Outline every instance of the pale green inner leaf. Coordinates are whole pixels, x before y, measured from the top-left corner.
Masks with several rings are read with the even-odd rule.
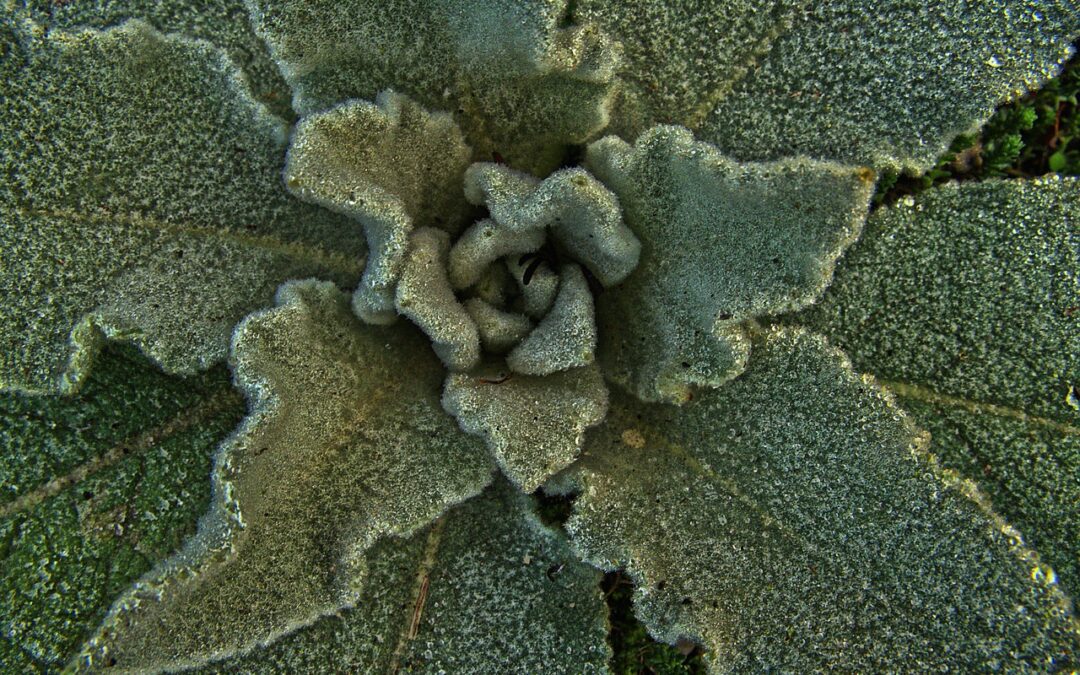
[[[479,492],[489,480],[493,467],[480,443],[461,433],[439,404],[443,367],[429,354],[425,339],[409,326],[378,328],[362,325],[349,310],[348,297],[326,282],[292,282],[278,291],[280,307],[250,316],[237,330],[233,356],[235,377],[250,399],[252,409],[240,431],[221,449],[215,471],[215,504],[184,551],[118,600],[109,619],[88,647],[82,662],[96,668],[113,663],[122,668],[158,668],[191,665],[245,651],[356,602],[364,574],[364,552],[384,535],[407,535],[433,520],[448,506]]]
[[[807,305],[822,292],[843,249],[859,235],[874,177],[868,170],[800,159],[766,164],[738,164],[720,155],[713,146],[695,141],[688,130],[678,127],[653,127],[632,146],[613,136],[590,144],[586,164],[619,198],[627,225],[642,243],[640,263],[623,284],[598,297],[599,353],[606,375],[646,400],[686,401],[692,385],[717,386],[739,373],[749,346],[737,325],[744,320]]]
[[[456,418],[464,431],[483,437],[504,473],[525,492],[533,492],[542,482],[574,461],[580,452],[586,429],[602,421],[607,411],[607,391],[598,368],[594,365],[538,377],[513,373],[497,364],[487,364],[470,374],[452,374],[448,376],[442,398],[444,408]]]
[[[606,610],[599,589],[599,572],[576,560],[562,536],[545,528],[533,515],[531,502],[502,480],[482,495],[448,511],[437,523],[407,539],[387,538],[367,552],[368,577],[356,607],[322,619],[255,653],[198,670],[202,673],[251,672],[257,673],[316,672],[335,666],[355,672],[476,673],[563,673],[604,672],[608,658]]]

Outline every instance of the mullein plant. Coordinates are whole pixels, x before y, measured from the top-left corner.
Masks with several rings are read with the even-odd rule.
[[[997,106],[1055,75],[1080,32],[1080,9],[1071,0],[959,2],[728,0],[700,3],[647,0],[271,0],[48,2],[10,0],[3,11],[0,131],[0,372],[2,424],[0,659],[4,671],[391,672],[606,672],[611,657],[601,573],[619,569],[635,582],[634,612],[658,641],[700,644],[711,672],[1075,671],[1080,665],[1080,631],[1069,596],[1080,591],[1080,182],[1060,176],[944,185],[870,212],[879,174],[928,170],[956,136],[979,129]],[[529,493],[572,495],[573,513],[563,528],[545,526]]]

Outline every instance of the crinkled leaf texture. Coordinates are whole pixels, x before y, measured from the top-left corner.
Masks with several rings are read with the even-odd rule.
[[[236,435],[220,450],[215,470],[215,501],[198,534],[182,552],[122,596],[81,660],[89,668],[154,669],[194,665],[245,651],[358,601],[365,572],[365,553],[381,536],[409,534],[432,521],[447,507],[479,492],[490,480],[494,466],[479,441],[462,433],[438,403],[444,371],[421,336],[408,325],[386,328],[365,326],[350,311],[348,297],[328,282],[289,282],[278,291],[278,307],[251,316],[237,328],[232,354],[236,382],[248,395],[252,410]]]
[[[587,440],[583,462],[564,478],[582,490],[567,530],[585,558],[607,570],[625,567],[638,584],[636,612],[656,636],[670,642],[687,637],[705,643],[713,672],[840,670],[862,672],[1016,669],[1047,670],[1073,663],[1080,641],[1069,602],[1017,533],[989,510],[973,486],[940,469],[926,447],[927,439],[870,378],[856,375],[843,355],[814,334],[781,328],[757,337],[747,371],[720,389],[707,391],[685,406],[647,406],[614,393],[610,417]]]
[[[631,390],[644,401],[686,401],[692,396],[691,385],[718,386],[741,372],[749,351],[749,341],[741,324],[747,320],[808,305],[824,290],[840,252],[859,235],[875,176],[868,170],[800,159],[760,164],[740,164],[720,155],[712,145],[696,141],[684,127],[656,127],[641,136],[633,147],[615,136],[589,145],[586,165],[618,195],[627,225],[641,242],[640,264],[620,286],[598,297],[597,309],[601,338],[598,354],[606,376]]]
[[[945,186],[876,213],[868,223],[864,239],[852,249],[838,270],[836,280],[819,305],[789,319],[821,330],[847,350],[856,366],[881,378],[933,437],[941,460],[984,485],[995,505],[1056,570],[1063,584],[1075,594],[1080,588],[1080,404],[1076,399],[1080,380],[1080,230],[1080,180],[1054,177],[1028,181],[1003,181]]]
[[[294,105],[301,114],[311,114],[352,98],[371,100],[387,87],[408,95],[430,109],[453,113],[479,156],[488,159],[497,151],[513,165],[543,172],[558,165],[564,145],[582,142],[605,126],[616,57],[603,35],[589,27],[562,27],[568,0],[292,0],[284,2],[249,0],[256,29],[267,41],[294,91]]]
[[[606,610],[599,587],[599,571],[577,560],[562,535],[547,528],[534,516],[531,500],[501,479],[484,494],[450,510],[432,526],[407,539],[387,538],[375,545],[367,555],[368,576],[356,607],[325,618],[251,654],[207,667],[197,672],[246,673],[320,672],[324,671],[446,673],[605,673],[608,658]]]
[[[975,3],[960,0],[914,3],[905,0],[808,2],[801,0],[723,0],[706,3],[664,0],[578,0],[573,19],[596,24],[623,48],[622,91],[612,113],[610,130],[631,141],[654,123],[684,124],[734,158],[758,161],[801,155],[880,168],[928,169],[956,135],[972,130],[989,118],[995,106],[1032,88],[1054,74],[1071,52],[1070,44],[1080,33],[1080,10],[1072,0],[991,0]]]
[[[460,228],[468,205],[462,200],[462,180],[471,152],[454,120],[448,114],[430,114],[409,98],[390,91],[381,92],[374,104],[356,100],[301,119],[294,131],[284,175],[289,189],[300,198],[351,217],[362,223],[371,255],[353,299],[355,312],[367,322],[385,325],[397,318],[394,300],[395,290],[409,246],[409,235],[415,227],[436,226],[453,233]]]
[[[6,308],[0,323],[0,386],[37,391],[71,391],[83,380],[103,335],[133,342],[170,372],[191,373],[224,359],[233,325],[246,314],[270,303],[277,286],[285,279],[315,275],[351,285],[359,274],[363,242],[353,221],[302,203],[286,194],[280,176],[286,127],[250,97],[241,76],[220,50],[200,42],[159,34],[143,23],[131,22],[107,31],[59,32],[16,40],[14,32],[2,32],[5,111],[0,118],[0,166],[6,179],[0,186],[0,300]]]
[[[0,394],[0,524],[0,673],[58,672],[104,616],[117,594],[177,548],[194,530],[210,499],[209,473],[214,449],[243,416],[243,397],[233,389],[224,367],[187,379],[164,376],[132,351],[110,349],[105,353],[81,392],[70,397],[32,397],[12,392]]]
[[[580,453],[586,429],[602,421],[607,412],[608,394],[598,367],[592,365],[543,376],[512,374],[492,365],[486,365],[469,374],[451,374],[447,377],[442,399],[444,408],[457,418],[463,430],[483,437],[503,472],[525,492],[532,493],[547,478],[568,466]]]
[[[208,41],[225,49],[232,61],[241,67],[250,84],[255,98],[271,107],[274,112],[283,116],[291,115],[288,87],[270,56],[267,46],[254,32],[243,0],[109,0],[94,2],[57,2],[53,0],[19,0],[16,4],[24,6],[26,16],[52,30],[77,30],[81,28],[105,28],[119,24],[129,19],[141,19],[166,34],[174,32]]]

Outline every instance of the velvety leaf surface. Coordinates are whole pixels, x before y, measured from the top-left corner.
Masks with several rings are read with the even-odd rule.
[[[994,507],[1023,535],[1025,543],[1038,551],[1043,561],[1052,567],[1062,588],[1075,600],[1080,594],[1080,436],[1080,428],[994,406],[974,405],[969,401],[935,396],[920,388],[899,386],[894,383],[898,401],[933,438],[932,450],[946,467],[976,481],[988,494]]]
[[[825,332],[848,351],[857,368],[875,373],[934,435],[935,450],[947,465],[980,482],[992,496],[995,504],[1056,569],[1074,593],[1080,586],[1080,487],[1077,483],[1080,363],[1080,180],[1048,178],[1031,181],[1003,181],[945,186],[878,212],[869,220],[864,239],[847,254],[821,304],[789,319]]]
[[[391,0],[377,3],[364,0],[310,0],[277,2],[250,0],[256,28],[269,44],[295,94],[294,105],[301,114],[310,114],[351,98],[373,100],[378,92],[389,88],[411,96],[427,108],[452,112],[479,158],[490,159],[496,151],[517,167],[549,170],[558,164],[563,144],[582,142],[604,126],[615,59],[605,38],[592,28],[561,26],[567,0]]]
[[[856,368],[869,371],[884,380],[928,385],[939,393],[1010,407],[1065,422],[1080,421],[1080,410],[1068,401],[1072,386],[1080,384],[1080,218],[1080,179],[1053,177],[1031,181],[997,181],[948,185],[874,214],[864,240],[844,260],[833,286],[818,305],[800,319],[829,335],[849,353]]]
[[[153,669],[191,665],[247,650],[356,602],[365,571],[364,553],[384,535],[407,535],[432,521],[447,507],[479,492],[489,482],[493,466],[480,442],[461,432],[438,403],[444,370],[412,327],[378,328],[362,325],[350,311],[347,296],[328,282],[286,283],[279,292],[277,308],[252,315],[237,328],[233,350],[235,380],[250,398],[251,412],[239,431],[221,450],[215,470],[215,497],[212,509],[185,550],[122,597],[81,661],[90,668]]]
[[[352,217],[362,223],[371,255],[353,301],[359,316],[370,323],[387,324],[395,320],[394,291],[406,253],[410,234],[414,227],[435,226],[456,234],[466,214],[462,180],[471,153],[453,119],[447,114],[430,114],[405,96],[384,90],[374,104],[356,100],[300,120],[292,137],[284,178],[290,190],[300,198]]]
[[[363,242],[355,222],[298,202],[286,193],[280,177],[286,126],[252,99],[237,71],[220,51],[204,43],[161,35],[139,22],[102,32],[65,33],[58,31],[19,42],[6,31],[3,59],[5,97],[0,122],[0,240],[0,299],[6,310],[0,322],[0,387],[43,391],[72,390],[84,376],[102,335],[132,341],[169,371],[189,374],[224,358],[232,326],[247,313],[270,303],[278,283],[289,278],[315,275],[350,284],[358,277]]]
[[[1071,0],[987,0],[976,3],[956,0],[921,3],[899,0],[804,3],[791,24],[771,41],[768,51],[720,101],[700,128],[699,136],[741,160],[771,160],[798,154],[871,166],[920,170],[930,168],[957,134],[968,132],[985,122],[999,103],[1035,87],[1054,74],[1070,53],[1070,44],[1080,33],[1080,8]],[[636,25],[656,33],[648,23]],[[682,32],[681,25],[663,32]]]
[[[588,560],[607,569],[624,567],[637,583],[636,612],[656,636],[670,643],[687,636],[705,643],[715,672],[811,672],[828,669],[857,672],[1005,669],[1046,671],[1074,665],[1080,640],[1067,600],[1016,532],[989,511],[972,485],[940,470],[926,450],[927,439],[871,380],[854,374],[844,356],[813,334],[778,329],[758,338],[746,372],[720,389],[704,392],[684,407],[646,406],[614,393],[609,419],[588,438],[577,480],[583,489],[567,527],[576,546]]]
[[[699,127],[718,101],[755,67],[777,37],[791,28],[792,17],[808,3],[802,0],[724,0],[704,3],[694,0],[579,0],[574,4],[573,19],[578,23],[596,23],[619,44],[623,58],[619,72],[621,86],[608,130],[630,141],[655,123],[679,124],[692,128]]]
[[[480,673],[604,673],[608,658],[606,609],[599,589],[600,573],[576,559],[562,536],[542,525],[533,513],[532,501],[501,480],[485,493],[449,511],[437,523],[406,540],[391,537],[380,542],[367,554],[368,577],[356,607],[322,619],[264,649],[198,672],[320,672],[329,668],[358,672]]]
[[[605,287],[619,283],[636,267],[640,252],[640,247],[632,232],[624,223],[617,198],[589,173],[579,168],[564,169],[556,172],[541,181],[498,164],[479,163],[469,167],[465,180],[465,192],[471,202],[488,207],[492,218],[502,229],[517,233],[544,229],[575,260],[580,263]]]
[[[739,324],[748,319],[807,305],[821,293],[842,250],[859,234],[869,198],[874,175],[867,170],[799,159],[767,164],[738,164],[722,156],[711,145],[695,141],[686,128],[654,127],[632,146],[614,136],[590,144],[586,161],[591,171],[618,195],[627,225],[642,243],[639,266],[624,282],[596,299],[601,338],[598,354],[607,376],[646,400],[687,401],[691,385],[717,386],[740,372],[750,346]]]
[[[86,1],[24,0],[18,3],[25,14],[47,29],[75,30],[81,28],[107,28],[133,18],[144,20],[162,32],[175,33],[206,40],[226,50],[230,59],[244,71],[256,99],[268,105],[275,113],[285,116],[292,114],[289,90],[262,40],[255,35],[243,0],[98,0]]]
[[[470,374],[449,374],[445,385],[442,400],[444,408],[457,419],[463,430],[482,437],[504,473],[525,492],[532,493],[550,476],[568,466],[580,453],[585,430],[602,421],[607,411],[607,390],[598,366],[592,365],[538,377],[512,373],[488,363]]]
[[[71,398],[35,397],[13,393],[0,394],[0,486],[0,672],[58,672],[101,618],[121,590],[175,550],[194,527],[209,502],[212,455],[217,442],[234,428],[243,411],[242,397],[232,389],[223,367],[193,380],[167,377],[133,355],[110,350],[101,360],[83,391]]]

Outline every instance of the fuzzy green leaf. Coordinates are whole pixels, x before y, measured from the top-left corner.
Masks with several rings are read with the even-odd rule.
[[[455,296],[447,274],[447,261],[449,249],[449,237],[445,232],[432,228],[421,228],[411,235],[400,281],[396,290],[395,304],[398,311],[407,317],[430,338],[432,348],[449,370],[466,371],[478,366],[481,357],[479,331],[471,316]]]
[[[555,167],[564,144],[581,142],[605,126],[615,59],[604,37],[590,28],[560,26],[567,0],[391,0],[373,3],[367,0],[308,0],[281,2],[252,0],[256,28],[267,41],[295,92],[294,105],[301,114],[314,113],[351,98],[371,100],[388,87],[408,95],[430,109],[452,112],[479,158],[489,159],[497,151],[515,166],[530,169]]]
[[[209,504],[212,455],[217,442],[233,429],[243,413],[242,397],[232,390],[224,367],[185,381],[163,375],[135,355],[110,351],[102,359],[82,391],[71,398],[36,397],[13,393],[0,394],[0,486],[0,672],[57,672],[102,618],[118,592],[176,549]]]
[[[352,672],[469,673],[603,673],[608,659],[606,611],[599,590],[599,572],[575,559],[563,537],[545,527],[534,517],[530,500],[502,481],[485,493],[451,510],[432,527],[406,540],[389,538],[374,546],[367,556],[368,578],[356,607],[323,619],[243,658],[229,660],[197,672],[246,673],[317,672],[342,669]]]
[[[22,0],[25,15],[51,30],[76,30],[82,28],[105,28],[119,24],[129,19],[141,19],[164,33],[177,33],[205,40],[226,50],[230,59],[244,71],[256,99],[266,104],[277,114],[287,116],[292,113],[289,90],[263,41],[255,35],[243,0],[98,0],[94,2],[80,2],[49,0]]]
[[[371,256],[353,301],[358,315],[370,323],[387,324],[395,320],[394,291],[408,247],[409,234],[415,227],[436,226],[456,234],[465,216],[462,179],[471,155],[455,122],[447,114],[430,114],[405,97],[388,91],[380,93],[375,104],[357,100],[302,119],[294,131],[284,175],[290,191],[303,199],[357,219],[363,224]]]
[[[613,136],[589,145],[587,160],[590,170],[618,195],[627,225],[642,243],[640,264],[624,283],[597,298],[601,342],[598,352],[605,374],[646,400],[685,401],[690,395],[690,385],[717,386],[740,372],[750,346],[739,324],[748,319],[807,305],[823,291],[838,255],[859,233],[870,196],[873,176],[868,170],[798,159],[768,164],[738,164],[720,155],[712,145],[695,141],[686,129],[659,126],[642,135],[633,147]]]
[[[169,371],[187,374],[224,359],[232,326],[250,311],[269,304],[276,286],[285,279],[315,275],[351,284],[359,274],[362,239],[352,221],[300,203],[286,194],[279,175],[285,139],[284,124],[251,99],[238,72],[219,51],[204,43],[160,35],[142,23],[132,22],[104,32],[57,33],[4,44],[5,108],[0,123],[0,247],[0,300],[6,309],[0,323],[0,387],[41,391],[72,390],[84,377],[103,335],[132,342]]]
[[[122,597],[82,658],[85,666],[155,669],[190,665],[242,652],[356,602],[364,575],[365,552],[384,535],[407,535],[432,521],[447,507],[479,492],[489,482],[493,466],[479,442],[461,433],[439,405],[443,371],[422,337],[412,327],[378,328],[362,325],[349,310],[348,297],[326,282],[291,282],[279,290],[279,307],[250,316],[236,330],[233,357],[236,381],[248,395],[252,409],[240,431],[221,450],[215,472],[215,501],[196,538],[178,555]]]
[[[1032,181],[1000,181],[944,186],[876,213],[868,222],[864,239],[848,253],[820,305],[790,319],[825,332],[848,351],[857,368],[874,372],[934,435],[934,449],[945,463],[984,485],[998,509],[1034,544],[1074,592],[1080,588],[1080,447],[1080,407],[1075,398],[1080,379],[1080,183],[1077,179],[1048,178]]]
[[[637,266],[641,246],[622,219],[619,203],[615,196],[587,172],[579,168],[559,170],[541,181],[497,164],[479,163],[470,167],[465,179],[466,196],[475,204],[486,206],[498,226],[515,233],[546,229],[552,238],[574,259],[585,267],[605,287],[619,283]]]
[[[1080,235],[1080,179],[1051,177],[1032,181],[992,181],[944,186],[876,213],[864,240],[846,257],[834,283],[820,303],[799,319],[828,335],[849,353],[857,368],[872,372],[882,380],[927,385],[939,393],[988,404],[996,404],[1069,423],[1080,421],[1080,411],[1067,401],[1072,386],[1080,385]]]
[[[577,0],[573,15],[574,21],[596,24],[620,44],[623,62],[619,74],[622,85],[614,106],[608,131],[631,141],[655,123],[679,124],[692,128],[699,127],[717,101],[729,92],[753,68],[779,35],[791,28],[792,18],[804,3],[797,0],[727,0],[704,3],[687,0]]]
[[[577,548],[592,562],[606,569],[625,567],[638,584],[636,611],[653,633],[667,642],[689,637],[706,644],[715,672],[838,670],[852,672],[1049,669],[1070,664],[1080,646],[1080,636],[1066,598],[1016,532],[987,509],[975,487],[941,470],[926,449],[926,439],[873,381],[854,374],[845,358],[819,337],[799,331],[777,329],[756,340],[748,369],[733,381],[678,408],[642,405],[630,397],[614,395],[608,421],[589,437],[576,479],[582,491],[567,527]]]
[[[470,374],[453,374],[448,377],[442,399],[445,410],[457,418],[463,430],[483,437],[504,473],[525,492],[533,492],[544,480],[569,465],[579,455],[586,429],[599,423],[607,413],[607,391],[598,368],[594,365],[538,377],[508,373],[490,365]]]
[[[893,0],[871,3],[858,1],[814,3],[802,9],[741,81],[717,104],[700,128],[700,137],[716,144],[723,151],[744,160],[770,160],[798,154],[883,168],[929,170],[956,135],[972,132],[989,118],[998,104],[1032,89],[1055,74],[1071,53],[1070,43],[1080,35],[1080,10],[1072,0],[991,0],[975,3],[958,0],[924,3]]]

